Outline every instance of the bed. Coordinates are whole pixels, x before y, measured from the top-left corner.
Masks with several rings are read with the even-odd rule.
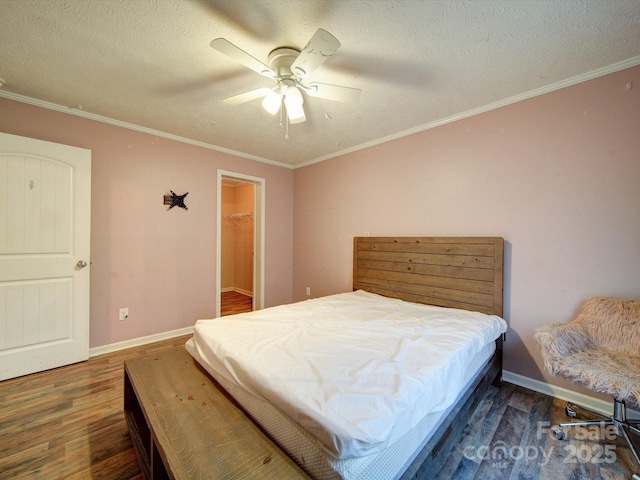
[[[503,263],[503,238],[493,237],[358,237],[354,238],[353,291],[239,315],[199,321],[185,348],[258,426],[309,475],[317,480],[354,479],[430,478],[441,467],[446,454],[489,385],[501,383],[502,345],[506,324],[502,318]]]

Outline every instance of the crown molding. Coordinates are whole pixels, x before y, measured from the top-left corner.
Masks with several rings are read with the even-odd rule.
[[[375,146],[444,125],[522,101],[572,86],[635,66],[640,65],[640,55],[632,58],[583,74],[514,96],[480,107],[403,131],[365,143],[331,154],[294,165],[294,169],[304,167],[340,156]]]
[[[483,106],[425,124],[336,152],[294,165],[240,152],[215,145],[179,136],[106,117],[81,110],[64,106],[1,90],[0,96],[12,100],[113,125],[188,144],[255,161],[289,169],[301,168],[344,155],[372,147],[454,122],[496,109],[572,86],[629,68],[640,65],[640,55],[626,60],[589,72]]]
[[[285,163],[229,149],[215,145],[164,132],[103,116],[75,108],[60,105],[53,103],[1,90],[0,91],[0,97],[26,104],[76,116],[119,127],[183,143],[188,144],[255,161],[289,169],[293,169],[292,165]]]

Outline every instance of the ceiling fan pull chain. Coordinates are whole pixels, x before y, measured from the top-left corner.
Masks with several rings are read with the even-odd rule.
[[[289,140],[289,118],[287,114],[285,120],[286,124],[285,139],[288,140]]]

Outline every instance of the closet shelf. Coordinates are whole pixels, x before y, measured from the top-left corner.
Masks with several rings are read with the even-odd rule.
[[[248,218],[253,220],[253,212],[241,212],[243,213],[222,214],[223,220],[227,220],[231,222],[235,228],[242,228],[241,224],[244,218]]]
[[[246,217],[251,217],[253,216],[253,212],[241,212],[243,213],[223,214],[222,217],[225,218],[236,219]]]

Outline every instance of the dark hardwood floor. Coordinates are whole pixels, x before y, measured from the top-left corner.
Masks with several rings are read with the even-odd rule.
[[[252,312],[252,297],[235,291],[221,292],[221,316],[231,315],[239,313]]]
[[[123,363],[125,359],[141,355],[152,354],[165,348],[183,345],[189,336],[177,338],[92,358],[85,362],[0,383],[0,479],[58,479],[73,480],[98,478],[119,480],[142,479],[123,414]],[[630,479],[632,473],[640,470],[631,456],[630,450],[620,440],[614,441],[613,447],[603,447],[607,443],[600,438],[556,440],[546,432],[550,422],[564,421],[564,402],[506,383],[500,388],[492,387],[470,419],[460,444],[451,451],[450,460],[438,476],[438,480],[451,479],[574,479]]]
[[[119,480],[124,479],[142,479],[123,413],[123,365],[126,358],[153,353],[168,347],[183,345],[190,336],[183,336],[168,340],[94,357],[85,362],[0,382],[0,479],[48,479],[83,480],[95,478]]]
[[[449,462],[436,478],[440,480],[454,479],[459,480],[473,479],[546,480],[570,479],[575,480],[630,480],[632,475],[640,470],[630,449],[623,439],[615,437],[610,427],[573,427],[566,430],[567,440],[557,440],[550,432],[550,427],[557,423],[570,421],[565,412],[566,402],[505,382],[501,388],[492,386],[469,420],[459,445],[451,450]],[[594,418],[579,411],[577,420]]]

